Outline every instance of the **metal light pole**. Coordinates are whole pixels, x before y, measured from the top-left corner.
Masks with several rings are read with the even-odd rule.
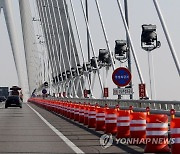
[[[150,92],[150,98],[153,99],[153,95],[152,92],[153,94],[152,90],[153,92],[152,87],[152,80],[151,75],[152,77],[151,68],[150,58],[151,54],[150,56],[151,52],[152,51],[148,51],[148,66],[149,74],[149,78]],[[152,69],[153,69],[153,68],[152,67]],[[154,74],[153,75],[154,77]],[[153,85],[153,87],[154,87],[154,86]],[[155,91],[155,88],[154,89]]]
[[[87,44],[88,58],[88,62],[90,62],[90,57],[91,59],[90,54],[90,49],[89,36],[88,27],[87,30]],[[85,0],[86,16],[88,22],[89,20],[88,7],[88,0]],[[91,75],[89,72],[89,80],[91,84]]]
[[[128,58],[127,56],[128,60],[128,68],[131,73],[131,59],[130,48],[130,44],[127,32],[126,32],[127,46],[129,49]],[[128,5],[127,0],[124,0],[125,15],[126,22],[129,29],[129,27],[128,12]],[[131,94],[130,97],[130,99],[133,99],[133,94]],[[130,83],[130,87],[132,88],[132,80]]]

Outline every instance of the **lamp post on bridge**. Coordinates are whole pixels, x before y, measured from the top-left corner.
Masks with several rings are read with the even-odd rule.
[[[143,49],[148,52],[148,61],[149,77],[149,84],[150,86],[151,100],[153,96],[152,93],[152,81],[151,76],[154,76],[153,71],[151,72],[150,61],[150,57],[151,51],[155,49],[160,47],[161,45],[160,41],[157,40],[156,27],[156,25],[154,25],[148,24],[150,25],[145,24],[143,25],[142,26],[141,42],[141,45],[142,49]],[[153,70],[153,68],[151,69]],[[153,66],[153,63],[152,64]],[[154,89],[155,91],[155,88]]]
[[[87,29],[87,44],[88,58],[88,62],[90,62],[91,57],[90,53],[90,49],[89,36],[88,27]],[[86,16],[88,22],[89,20],[88,7],[88,0],[85,0]],[[91,74],[89,73],[88,75],[90,83],[91,83]]]
[[[130,72],[131,74],[131,69],[132,71],[131,66],[131,59],[130,48],[130,44],[129,39],[127,33],[126,33],[127,47],[129,50],[128,55],[127,53],[128,63],[128,69]],[[128,4],[127,0],[124,0],[125,15],[126,22],[129,29],[129,27],[128,12]],[[132,80],[129,84],[129,87],[132,88]],[[130,99],[133,99],[133,94],[130,94]]]
[[[127,30],[126,32],[126,40],[116,40],[115,43],[115,58],[119,61],[121,62],[119,63],[123,63],[127,62],[127,67],[129,72],[131,73],[131,57],[130,50],[131,50],[130,46],[130,42]],[[126,23],[128,30],[129,28],[128,11],[128,4],[127,0],[124,0],[124,5],[125,19],[124,19]],[[132,79],[127,86],[124,88],[132,88]],[[133,99],[133,93],[128,95],[130,96],[130,99]],[[121,95],[118,95],[118,99],[121,99]],[[119,85],[118,88],[120,88]]]

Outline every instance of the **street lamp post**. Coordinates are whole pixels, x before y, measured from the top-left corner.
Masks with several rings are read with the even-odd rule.
[[[132,72],[131,65],[131,59],[130,48],[130,44],[129,39],[127,33],[126,33],[127,47],[129,50],[127,57],[128,59],[128,68],[130,72]],[[128,5],[127,0],[124,0],[125,15],[125,19],[128,27],[129,28],[128,12]],[[129,85],[132,89],[132,80]],[[133,99],[133,94],[131,94],[130,97],[130,99]]]
[[[156,25],[148,24],[149,25],[146,24],[142,25],[141,43],[141,45],[142,49],[143,49],[148,52],[148,61],[149,77],[149,84],[150,86],[151,100],[153,96],[152,93],[152,80],[151,76],[152,76],[150,64],[150,57],[151,51],[155,49],[160,47],[161,45],[160,41],[157,40],[156,27]],[[153,66],[153,63],[152,64]]]

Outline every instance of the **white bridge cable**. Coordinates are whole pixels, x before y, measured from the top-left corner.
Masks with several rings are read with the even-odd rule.
[[[48,68],[47,69],[49,73],[48,72],[49,78],[49,83],[50,93],[51,91],[51,83],[50,85],[51,81],[51,77],[53,73],[53,69],[51,63],[50,65],[51,59],[51,58],[48,53],[48,46],[49,48],[48,43],[49,43],[47,39],[43,40],[45,41],[44,45],[46,49],[47,62],[47,66]],[[36,1],[36,5],[37,11],[39,15],[39,17],[41,28],[40,28],[42,32],[43,36],[44,34],[44,39],[46,34],[47,36],[47,33],[45,27],[43,27],[43,23],[44,25],[43,21],[43,17],[41,13],[39,5],[38,0],[34,0]]]
[[[59,34],[58,32],[58,36],[59,48],[59,53],[58,52],[57,43],[55,38],[55,45],[58,57],[59,65],[60,72],[61,76],[62,81],[63,80],[62,67],[61,63],[63,63],[64,70],[65,70],[65,66],[64,59],[62,53],[61,39],[59,38]],[[56,19],[54,12],[54,8],[53,10],[53,14],[55,21],[55,26],[58,31],[58,27]],[[62,92],[63,91],[65,86],[64,87],[65,82],[64,84],[60,81],[61,88],[60,89],[61,94]],[[53,34],[55,37],[54,27],[53,29]],[[67,75],[65,71],[66,78],[67,80]],[[60,80],[59,77],[58,75],[58,80]],[[60,55],[58,54],[60,53]],[[50,5],[49,6],[50,8]]]
[[[135,63],[136,67],[139,77],[141,83],[145,83],[144,82],[140,68],[137,57],[135,51],[134,46],[132,42],[132,40],[129,29],[128,28],[124,13],[122,7],[120,0],[117,0],[117,2],[121,16],[124,24],[125,29],[127,33],[129,40],[129,41],[131,48]]]
[[[57,44],[55,36],[54,28],[52,29],[55,40],[55,44],[57,55],[58,55],[59,65],[61,77],[62,81],[63,79],[62,67],[64,68],[65,77],[65,81],[66,80],[68,79],[67,74],[65,70],[66,70],[64,59],[63,54],[61,42],[61,39],[59,35],[58,28],[59,30],[57,23],[55,13],[53,4],[50,5],[48,1],[49,11],[51,23],[51,25],[53,25],[52,22],[52,18],[50,10],[50,6],[52,6],[53,16],[54,16],[55,24],[57,31],[58,36],[59,48],[59,54],[58,51]],[[60,81],[60,85],[62,85],[61,92],[62,94],[62,91],[66,91],[66,82],[65,83],[61,82]],[[60,57],[59,55],[60,52]],[[62,61],[62,65],[61,64]],[[59,78],[58,79],[59,81]]]
[[[59,61],[60,61],[59,64],[61,75],[62,80],[63,78],[62,69],[61,66],[62,68],[61,63],[62,61],[64,69],[66,76],[66,81],[68,79],[67,76],[66,70],[65,63],[63,55],[62,46],[61,41],[62,43],[60,35],[60,31],[58,31],[59,29],[56,18],[55,14],[54,5],[53,7],[53,3],[51,0],[51,4],[54,18],[55,22],[55,24],[57,31],[57,35],[60,48],[60,52],[59,50],[60,54]],[[65,81],[65,84],[62,84],[62,88],[60,89],[65,90],[66,86],[65,87],[66,83]],[[56,38],[55,40],[55,44],[57,52],[58,52],[56,41]],[[58,55],[59,57],[59,54]]]
[[[54,55],[53,52],[54,54],[54,47],[53,49],[52,47],[52,43],[51,34],[49,31],[49,21],[47,20],[46,21],[43,19],[46,19],[44,13],[45,15],[43,8],[43,6],[46,6],[41,3],[40,4],[41,7],[40,8],[43,14],[43,15],[42,19],[44,20],[44,24],[47,37],[47,41],[48,45],[47,46],[49,47],[49,51],[48,49],[51,61],[51,67],[53,68],[53,72],[52,75],[54,76],[58,74],[56,74],[57,70],[56,65],[53,61],[55,60],[53,59]],[[51,51],[51,47],[52,49]],[[47,14],[46,15],[47,17]]]
[[[60,57],[58,51],[57,44],[55,36],[54,28],[52,29],[55,40],[55,44],[57,55],[58,55],[59,65],[61,75],[61,79],[63,79],[62,69],[61,62],[63,63],[64,70],[66,70],[65,65],[64,58],[62,54],[61,37],[60,39],[58,36],[58,40],[60,48],[59,47]],[[58,30],[58,28],[55,15],[54,13],[54,9],[53,5],[51,5],[53,10],[53,17],[54,15],[56,29]],[[50,9],[50,5],[48,1],[49,11],[51,23],[52,26],[53,24],[52,23],[52,19]],[[63,90],[64,92],[66,85],[65,87],[66,83],[65,81],[64,85],[62,82],[62,86],[61,90]],[[67,77],[67,73],[65,72],[64,72],[66,77],[66,81],[68,78]],[[61,58],[62,56],[62,60]],[[58,79],[59,81],[59,78]]]
[[[68,11],[64,0],[63,0],[63,4],[65,12],[65,16],[67,20],[67,24],[70,37],[69,35],[70,39],[70,40],[72,47],[73,55],[75,62],[76,68],[78,68],[77,60],[75,54],[75,48],[72,37],[71,29],[69,28],[71,28],[70,25],[70,20],[68,16],[67,11]],[[83,94],[82,85],[80,81],[80,87],[82,95],[83,97]],[[79,84],[79,82],[76,88],[76,92],[78,90]],[[77,71],[77,74],[79,78],[80,73],[79,75],[79,71]]]
[[[55,48],[54,53],[56,50],[56,54],[58,58],[59,67],[61,75],[62,78],[62,72],[61,63],[61,59],[58,53],[57,40],[56,42],[54,27],[52,29],[52,33],[55,39],[54,42],[54,46]],[[52,15],[50,11],[50,6],[52,6],[52,8],[54,7],[48,3],[50,2],[48,0],[47,2],[47,6],[45,7],[49,7],[49,10],[48,8],[49,11],[48,10],[50,20],[50,25],[53,26],[52,20],[52,16],[50,15]],[[57,70],[56,74],[57,72],[57,78],[59,82],[61,82],[59,78],[59,74]],[[65,70],[65,65],[63,60],[63,65]],[[60,50],[62,50],[61,45],[59,42],[60,46]],[[55,23],[56,28],[57,30],[57,26]],[[56,65],[58,65],[57,62]],[[54,18],[56,19],[55,16]],[[55,59],[55,56],[54,57]]]
[[[43,26],[46,38],[46,42],[48,50],[48,51],[52,51],[50,49],[50,45],[48,32],[45,20],[44,13],[43,9],[40,8],[43,8],[41,4],[40,0],[37,0],[37,5],[39,9],[39,13],[41,18],[42,26],[44,25],[44,28]],[[49,53],[49,62],[51,63],[50,66],[52,71],[52,75],[54,75],[55,69],[54,64],[52,59],[52,55],[51,52],[47,52]]]
[[[45,72],[46,74],[45,67],[47,63],[46,57],[44,56],[46,56],[45,51],[45,49],[44,42],[40,40],[43,38],[43,34],[40,32],[40,28],[41,30],[39,23],[38,25],[39,21],[39,17],[37,11],[36,13],[35,1],[33,1],[33,5],[35,17],[34,16],[35,20],[36,22],[37,20],[36,24],[34,21],[34,26],[36,27],[37,31],[37,35],[36,35],[39,42],[40,47],[41,51],[40,53],[38,50],[37,54],[39,54],[37,55],[42,54],[43,60],[43,67],[44,65],[43,69],[44,67],[43,72],[44,78],[43,76],[44,82],[46,80],[45,77],[46,79],[45,75],[46,77]],[[45,60],[46,64],[44,62]]]
[[[57,65],[56,63],[56,67],[55,66],[53,67],[55,67],[56,69],[54,72],[58,73],[57,69]],[[46,11],[46,20],[48,18],[47,13]],[[63,62],[64,68],[65,71],[66,69],[65,68],[65,64]],[[67,75],[66,72],[64,72],[66,76],[67,79]],[[55,51],[54,52],[54,47],[53,50],[53,55]],[[50,36],[51,37],[51,33],[49,34]],[[51,19],[51,15],[50,13],[50,17]],[[49,29],[49,25],[48,23],[48,27]],[[54,54],[53,57],[55,58]],[[48,22],[49,24],[49,19]],[[49,6],[50,8],[50,5]],[[52,24],[51,23],[51,25],[52,25]],[[52,40],[53,39],[51,39],[51,40]],[[61,44],[60,43],[60,45],[61,45]],[[62,57],[63,57],[63,56],[62,55]],[[55,59],[54,60],[55,62]],[[58,74],[57,75],[58,77]],[[59,81],[59,78],[58,79]],[[65,84],[66,84],[66,83],[65,82]]]
[[[44,6],[45,11],[45,15],[47,20],[47,22],[46,22],[48,26],[47,26],[50,38],[51,42],[50,40],[51,44],[50,45],[52,49],[52,50],[48,52],[52,52],[53,59],[54,63],[55,70],[54,74],[55,74],[54,79],[56,82],[56,78],[55,77],[58,76],[58,68],[57,63],[55,59],[55,50],[53,40],[55,39],[52,38],[51,29],[52,28],[53,30],[53,25],[49,22],[49,18],[47,10],[49,10],[48,7],[50,6],[46,5],[45,0],[43,5],[43,2],[42,5],[42,9]],[[56,92],[55,86],[54,89],[55,91],[53,92]],[[50,29],[50,24],[52,26]],[[57,80],[59,80],[58,77]],[[51,21],[51,16],[50,19]]]
[[[44,39],[43,48],[42,49],[44,50],[46,65],[47,69],[46,67],[47,71],[47,80],[50,82],[48,82],[50,85],[51,81],[51,77],[52,71],[51,64],[49,67],[49,57],[48,53],[47,44],[44,42],[46,41],[45,38],[45,36],[43,32],[44,32],[42,28],[43,28],[41,22],[40,17],[37,6],[37,1],[35,0],[36,3],[34,5],[37,15],[39,18],[39,23],[37,27],[38,27],[39,31],[39,32],[42,36],[43,39],[44,37],[43,41]]]
[[[70,27],[70,19],[67,12],[68,11],[66,7],[65,1],[63,0],[63,4],[65,12],[65,17],[66,15],[68,29],[70,36],[70,41],[72,46],[73,56],[75,61],[76,69],[78,68],[78,65],[77,60],[75,54],[75,48],[76,48],[74,43],[73,43],[71,30]],[[83,97],[83,93],[82,82],[80,82],[80,78],[81,80],[80,75],[78,70],[77,70],[77,74],[78,78],[76,87],[76,91],[78,91],[79,85],[80,85],[82,95]]]
[[[51,64],[49,67],[49,58],[47,48],[47,44],[45,42],[45,38],[42,28],[41,20],[40,19],[40,15],[38,11],[37,5],[37,1],[35,0],[34,1],[33,5],[35,14],[35,16],[39,19],[37,20],[39,24],[36,24],[38,32],[40,38],[43,38],[43,43],[41,47],[42,53],[44,53],[44,59],[46,63],[45,70],[46,68],[44,75],[45,73],[45,81],[47,76],[47,80],[49,84],[49,88],[50,88],[51,78],[52,71]]]
[[[38,67],[40,66],[37,66],[38,71],[40,69]],[[40,17],[39,16],[39,18],[40,18]],[[38,53],[38,55],[39,55],[39,54]],[[40,57],[39,56],[39,58],[40,58]],[[40,59],[40,61],[41,61],[41,60]]]
[[[60,25],[62,29],[62,33],[65,45],[65,48],[67,53],[67,57],[69,68],[69,72],[70,70],[71,77],[73,77],[72,70],[71,71],[72,65],[70,62],[70,58],[67,46],[67,42],[66,41],[64,27],[62,21],[61,12],[60,14],[61,10],[60,11],[59,7],[57,7],[58,11],[58,13],[60,21]],[[74,81],[73,80],[72,84],[75,96],[77,97],[77,91],[76,90]],[[57,1],[59,0],[56,0],[56,4],[58,4],[57,6],[59,6],[59,2]]]
[[[34,21],[38,21],[33,23],[34,26],[35,27],[36,27],[38,34],[36,36],[38,37],[38,41],[39,41],[41,40],[39,39],[43,36],[42,35],[40,31],[40,25],[36,23],[38,22],[39,24],[39,20],[40,16],[38,19],[38,13],[36,12],[35,1],[32,2],[33,6],[34,16]],[[39,44],[41,48],[41,50],[42,52],[41,52],[37,51],[37,54],[40,56],[39,54],[42,54],[43,58],[43,62],[45,57],[45,52],[44,54],[43,51],[46,51],[42,49],[44,48],[44,45],[43,43],[41,46],[40,41]],[[43,76],[45,82],[45,72],[47,72],[43,69],[42,72],[43,70],[44,78]],[[35,30],[33,27],[34,31],[35,31]],[[44,68],[46,66],[42,67]],[[31,35],[33,34],[32,32]],[[33,22],[33,20],[31,21]]]
[[[108,51],[109,52],[112,64],[112,67],[114,71],[115,69],[114,61],[115,61],[112,55],[111,51],[112,51],[109,44],[108,37],[107,36],[105,27],[101,13],[101,12],[98,1],[96,0],[95,0],[98,12],[99,17],[101,24],[103,32],[107,47]]]
[[[95,53],[94,46],[92,40],[90,29],[87,19],[85,11],[84,5],[82,0],[80,0],[81,5],[84,17],[85,22],[89,35],[89,39],[92,50],[93,55],[95,58],[95,63],[97,67],[97,72],[98,76],[101,89],[102,93],[103,96],[104,91],[101,77],[99,67],[98,69],[98,65]]]
[[[54,27],[52,29],[53,35],[55,39],[55,48],[54,53],[56,50],[57,57],[58,55],[59,66],[61,74],[61,80],[63,76],[62,72],[61,63],[62,61],[64,69],[65,70],[66,70],[64,58],[62,53],[63,51],[62,52],[61,38],[59,36],[59,32],[58,35],[59,47],[60,57],[59,57],[57,45],[57,40],[56,42]],[[53,19],[52,15],[53,14],[55,21],[55,25],[57,30],[59,29],[56,21],[56,15],[55,17],[54,7],[52,3],[51,6],[48,0],[47,3],[49,7],[48,11],[49,9],[49,12],[50,24],[53,25],[52,20]],[[52,5],[52,10],[53,12],[51,15],[50,8]],[[68,79],[66,71],[64,72],[66,76],[66,80]],[[63,88],[63,91],[65,87],[66,89],[66,82]],[[57,72],[57,76],[58,78],[58,70]],[[54,57],[54,62],[55,60],[55,55]],[[61,56],[62,58],[62,59],[60,58]],[[59,82],[59,78],[56,79],[58,79]],[[56,65],[58,65],[57,63]]]
[[[84,54],[82,47],[82,44],[80,36],[78,27],[75,13],[73,5],[72,0],[70,0],[70,4],[72,12],[73,18],[75,24],[76,34],[77,32],[78,41],[80,46],[80,50],[84,65],[86,71],[87,71],[87,67],[85,63],[85,59]],[[93,97],[93,93],[90,81],[88,77],[89,76],[85,76],[87,79],[88,85],[91,92],[90,94],[92,98]],[[89,75],[89,72],[88,73]]]
[[[47,31],[45,22],[44,17],[44,13],[42,9],[41,11],[41,8],[40,1],[36,0],[36,2],[39,13],[41,25],[43,29],[42,32],[44,32],[44,36],[47,36],[46,39],[46,44],[45,42],[47,49],[48,50],[51,50],[49,49],[50,47],[48,37]],[[48,61],[48,67],[49,65],[49,61],[50,63],[52,61],[51,57],[51,53],[48,54],[48,51],[47,52],[48,58],[49,58]],[[52,66],[54,64],[51,64],[50,66],[51,72],[48,72],[51,73],[52,72],[53,75],[54,69]],[[50,86],[50,91],[51,89],[51,84]],[[50,75],[51,77],[51,74]]]
[[[55,76],[55,80],[56,80],[56,76],[58,77],[59,74],[58,73],[58,64],[56,60],[55,59],[56,56],[55,55],[56,49],[57,51],[56,46],[56,40],[53,44],[54,38],[55,40],[54,28],[52,22],[51,14],[50,9],[49,1],[48,0],[45,2],[44,0],[44,3],[42,7],[46,8],[45,9],[46,18],[47,20],[49,33],[51,42],[51,46],[53,50],[52,49],[53,55],[53,60],[55,64],[55,70],[56,68],[55,73],[56,74]],[[59,78],[58,78],[57,79],[59,82]],[[52,29],[52,33],[51,35],[51,31]],[[50,17],[50,22],[49,20]],[[46,3],[47,1],[47,5]],[[51,25],[51,29],[50,27]],[[55,42],[55,46],[54,44]]]
[[[170,49],[174,62],[176,66],[176,68],[178,72],[178,73],[180,77],[180,64],[178,60],[177,55],[172,42],[171,39],[170,35],[169,34],[168,29],[167,27],[164,19],[160,8],[158,3],[157,0],[153,0],[153,2],[157,12],[159,18],[163,29],[165,35]]]

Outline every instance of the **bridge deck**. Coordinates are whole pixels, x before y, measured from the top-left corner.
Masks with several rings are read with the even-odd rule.
[[[49,128],[49,126],[44,123],[37,115],[27,104],[23,104],[23,109],[17,108],[7,108],[9,109],[0,108],[0,153],[75,153],[64,141]],[[89,129],[80,124],[77,123],[56,115],[38,107],[32,104],[28,104],[38,112],[52,125],[58,130],[79,148],[85,153],[143,153],[143,146],[138,146],[130,145],[132,146],[122,145],[113,145],[105,150],[100,146],[99,139],[103,132],[96,132],[92,129]]]

